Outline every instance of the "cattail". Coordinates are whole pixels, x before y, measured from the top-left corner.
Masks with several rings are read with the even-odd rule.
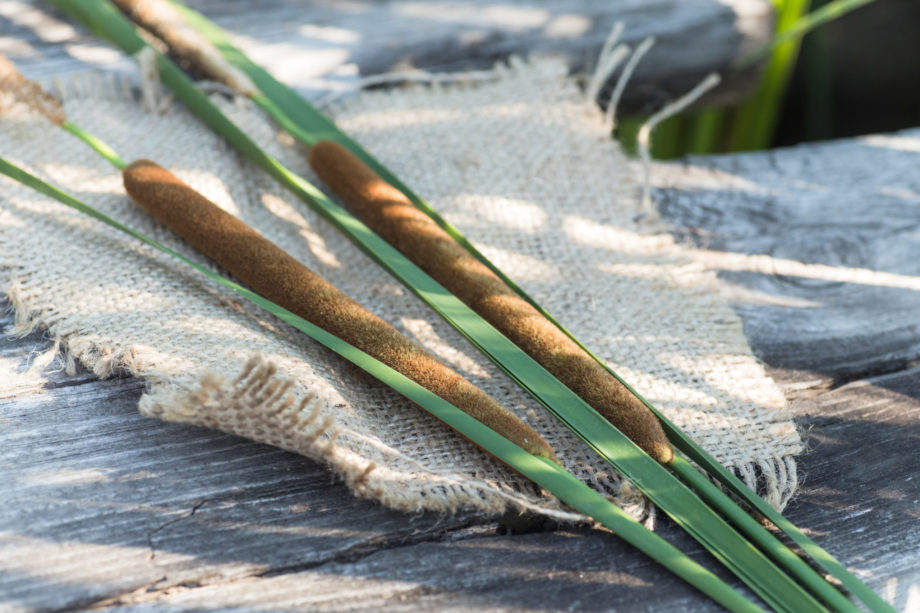
[[[224,59],[219,50],[187,23],[173,6],[165,0],[112,0],[116,5],[136,22],[167,44],[173,54],[184,59],[193,68],[207,78],[224,84],[240,94],[247,96],[252,95],[258,90],[247,75]]]
[[[321,141],[309,150],[309,163],[322,181],[348,205],[356,216],[500,331],[601,414],[651,456],[664,463],[671,462],[673,452],[659,421],[639,399],[556,326],[518,295],[487,267],[453,239],[427,215],[412,204],[404,194],[380,178],[376,173],[344,147],[331,141]]]
[[[136,160],[123,171],[124,184],[129,195],[149,213],[259,294],[365,352],[426,388],[531,453],[559,462],[551,447],[529,426],[491,397],[432,356],[419,346],[237,218],[227,213],[163,168],[148,160]]]
[[[37,84],[25,78],[6,57],[0,54],[0,92],[8,96],[13,100],[27,105],[43,115],[50,121],[56,125],[62,125],[67,120],[61,103],[56,97],[45,91]]]

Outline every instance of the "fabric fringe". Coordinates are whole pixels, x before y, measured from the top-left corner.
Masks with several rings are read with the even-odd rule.
[[[538,513],[566,523],[584,521],[582,516],[567,512],[536,492],[515,491],[503,482],[480,478],[465,478],[452,471],[429,471],[424,486],[405,487],[405,473],[396,474],[383,463],[372,461],[339,444],[341,438],[355,435],[335,426],[329,415],[340,408],[341,400],[311,387],[299,394],[292,390],[304,388],[297,379],[283,374],[283,367],[259,354],[253,355],[235,376],[215,372],[189,373],[179,381],[170,372],[159,372],[158,353],[137,347],[122,349],[80,329],[64,315],[45,305],[29,276],[20,273],[6,291],[16,318],[12,332],[25,335],[40,327],[47,330],[55,346],[65,352],[65,369],[72,372],[77,361],[102,378],[121,372],[147,377],[152,383],[138,405],[141,413],[162,419],[203,425],[269,443],[328,464],[357,495],[378,500],[387,506],[405,512],[474,510],[492,515],[501,514],[509,507]],[[771,505],[781,509],[791,497],[797,482],[794,458],[787,454],[729,466],[750,486],[760,491]],[[565,75],[565,67],[557,63],[530,64],[513,57],[507,64],[496,66],[493,80],[480,73],[470,78],[459,77],[448,84],[441,78],[416,87],[455,94],[505,80],[526,78],[549,82]],[[54,83],[61,98],[141,102],[145,96],[126,78],[116,79],[94,73]],[[613,486],[619,500],[626,503],[632,515],[652,523],[654,511],[644,498],[637,499],[627,482],[600,483],[598,475],[590,471],[581,473],[601,491]],[[348,114],[364,108],[362,98],[333,101],[334,114]],[[374,95],[396,99],[407,94],[407,90],[396,90]],[[0,261],[0,269],[11,273],[18,267],[12,262]],[[162,113],[163,104],[154,104],[150,109]],[[4,244],[0,252],[11,253]],[[423,489],[428,495],[418,496]]]

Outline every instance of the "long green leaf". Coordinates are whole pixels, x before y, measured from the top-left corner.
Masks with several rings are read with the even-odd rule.
[[[791,38],[773,47],[773,53],[757,91],[753,97],[735,109],[729,140],[729,150],[736,151],[764,149],[770,145],[778,118],[783,98],[793,71],[800,46],[800,38]],[[779,36],[792,26],[807,12],[810,0],[773,0],[779,7],[777,30]]]
[[[850,12],[875,1],[876,0],[835,0],[831,2],[822,2],[822,6],[789,22],[779,25],[777,33],[768,43],[748,54],[739,58],[733,65],[733,69],[738,70],[746,69],[767,55],[770,51],[783,44],[792,40],[800,38],[817,28]]]
[[[194,113],[248,157],[346,234],[371,257],[435,309],[498,365],[613,466],[625,475],[654,502],[775,609],[799,612],[824,610],[814,598],[782,572],[667,470],[648,456],[573,393],[460,301],[320,191],[269,156],[221,113],[172,62],[157,53],[157,64],[162,80]],[[51,0],[56,5],[64,4],[95,32],[133,55],[147,47],[129,22],[106,0]]]
[[[76,136],[96,152],[121,171],[128,165],[110,146],[96,137],[69,121],[66,121],[60,126],[65,130]]]
[[[527,301],[571,338],[648,406],[660,419],[671,442],[724,486],[778,526],[851,591],[876,610],[887,610],[891,608],[825,551],[812,541],[703,449],[637,392],[551,315],[472,245],[457,229],[453,227],[388,169],[343,132],[330,120],[290,88],[279,82],[234,46],[224,32],[200,14],[175,1],[172,3],[186,20],[222,52],[226,59],[243,71],[253,80],[272,105],[260,104],[277,119],[279,109],[284,117],[279,119],[285,129],[308,144],[321,140],[333,140],[347,147],[386,180],[406,195],[416,206],[430,215],[443,228]],[[813,582],[815,574],[789,558],[789,548],[777,548],[775,540],[770,552],[784,561],[785,565],[795,567],[804,581]],[[838,591],[822,589],[824,602],[841,609],[845,608]],[[743,530],[753,538],[762,539],[765,532],[761,526],[744,522]],[[730,501],[719,501],[717,508],[730,515],[735,515],[736,505]],[[296,130],[289,127],[292,122],[296,124]]]
[[[529,478],[573,508],[593,518],[730,610],[755,612],[762,610],[741,596],[717,577],[645,527],[556,464],[529,453],[423,387],[374,358],[322,329],[238,284],[218,275],[160,243],[130,228],[0,157],[0,172],[58,201],[123,232],[183,262],[214,282],[237,293],[325,346],[402,394],[507,465]]]

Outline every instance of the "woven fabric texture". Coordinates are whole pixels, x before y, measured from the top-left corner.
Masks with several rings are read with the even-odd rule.
[[[428,200],[490,258],[669,417],[779,508],[795,490],[795,456],[802,444],[779,391],[749,351],[737,317],[717,295],[713,274],[690,260],[667,234],[646,234],[634,221],[639,205],[635,171],[610,139],[600,113],[589,105],[558,63],[546,61],[496,68],[493,80],[362,93],[330,110],[337,122]],[[498,514],[514,506],[573,520],[577,518],[526,480],[491,459],[424,412],[305,337],[172,259],[6,179],[0,181],[0,281],[16,311],[19,332],[41,327],[64,348],[66,361],[78,361],[101,376],[127,371],[150,382],[138,408],[146,415],[219,429],[294,451],[328,464],[356,494],[404,511],[465,509]],[[638,518],[649,511],[645,500],[419,300],[384,273],[345,238],[175,103],[156,114],[144,111],[134,94],[96,76],[60,87],[68,118],[108,142],[127,160],[144,157],[157,161],[232,214],[237,215],[520,415],[553,445],[569,469]],[[213,268],[173,234],[148,217],[123,192],[120,174],[76,139],[23,108],[15,107],[0,122],[3,155],[128,225]],[[303,151],[249,102],[214,96],[215,102],[262,146],[293,170],[312,180]]]

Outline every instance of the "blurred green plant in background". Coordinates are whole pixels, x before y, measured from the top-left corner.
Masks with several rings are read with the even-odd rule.
[[[675,116],[660,123],[655,129],[651,139],[651,155],[658,159],[670,159],[688,154],[705,154],[766,149],[772,145],[792,74],[800,57],[807,75],[801,94],[805,118],[804,137],[807,141],[832,137],[832,99],[830,60],[826,38],[820,26],[875,0],[773,0],[777,13],[776,35],[767,46],[739,59],[730,70],[744,70],[769,55],[758,88],[750,98],[734,107],[722,108],[706,108]],[[624,118],[617,126],[616,135],[628,152],[635,153],[637,133],[648,117],[637,116]]]

